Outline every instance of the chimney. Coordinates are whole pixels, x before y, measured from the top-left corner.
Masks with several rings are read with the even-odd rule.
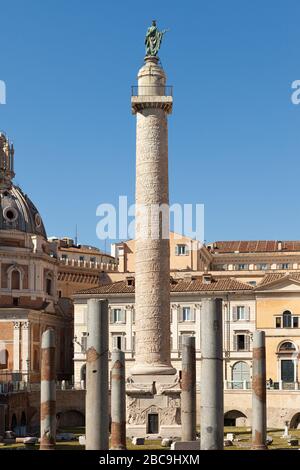
[[[202,280],[203,283],[206,284],[211,284],[212,280],[212,275],[210,274],[204,274]]]
[[[130,276],[126,277],[126,286],[129,287],[134,287],[135,285],[135,278],[133,276]]]

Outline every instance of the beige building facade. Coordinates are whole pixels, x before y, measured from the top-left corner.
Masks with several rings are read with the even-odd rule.
[[[266,331],[268,407],[268,425],[282,428],[285,420],[290,420],[292,427],[298,427],[300,420],[299,364],[300,330],[300,297],[299,242],[218,242],[197,248],[193,253],[194,259],[203,260],[202,271],[185,269],[181,263],[179,256],[187,256],[186,266],[190,266],[190,254],[178,255],[177,245],[188,245],[190,240],[186,237],[178,239],[170,234],[170,248],[174,255],[171,259],[170,345],[172,365],[180,372],[182,335],[195,335],[196,341],[198,397],[200,392],[201,346],[200,341],[201,299],[205,297],[223,297],[223,326],[225,423],[233,425],[251,425],[252,338],[255,328]],[[119,273],[123,266],[127,266],[122,279],[75,294],[74,299],[74,329],[77,340],[74,352],[74,375],[76,388],[84,387],[84,370],[85,358],[84,349],[86,330],[86,300],[91,297],[108,298],[110,310],[110,350],[118,344],[125,352],[128,372],[133,364],[135,351],[135,307],[134,296],[135,274],[131,271],[134,261],[134,241],[129,241],[118,246]]]

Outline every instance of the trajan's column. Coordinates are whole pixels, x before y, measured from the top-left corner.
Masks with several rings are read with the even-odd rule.
[[[170,87],[166,87],[166,76],[160,64],[157,55],[165,31],[158,31],[155,20],[146,32],[146,52],[145,63],[138,73],[138,87],[134,87],[134,91],[131,102],[133,111],[137,118],[136,135],[136,212],[135,255],[135,296],[136,346],[135,363],[131,370],[130,385],[126,388],[129,396],[127,411],[128,425],[134,427],[136,436],[140,429],[142,435],[147,433],[167,435],[179,428],[178,418],[180,405],[178,378],[170,360],[170,268],[169,229],[168,150],[168,126],[167,119],[172,110],[173,99]]]

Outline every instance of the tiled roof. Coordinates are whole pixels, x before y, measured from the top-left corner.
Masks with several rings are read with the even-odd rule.
[[[172,281],[170,285],[171,289],[171,292],[221,292],[249,291],[253,290],[253,286],[228,277],[229,278],[215,279],[209,283],[203,282],[201,278],[192,280],[181,279]],[[90,295],[101,294],[105,295],[114,294],[134,294],[135,290],[133,285],[128,286],[127,281],[123,280],[112,283],[111,284],[101,285],[94,288],[83,290],[76,293],[79,295]]]
[[[269,284],[281,279],[286,278],[290,280],[300,281],[300,272],[294,272],[290,273],[288,272],[286,273],[274,273],[266,274],[260,283],[259,283],[257,287],[261,287]]]
[[[280,242],[275,240],[258,240],[256,241],[217,241],[213,243],[212,252],[217,253],[232,253],[236,252],[245,253],[270,252],[280,252],[285,251],[287,252],[300,251],[300,241],[282,241]],[[281,249],[279,251],[278,247],[281,242]]]
[[[261,287],[265,285],[269,284],[284,277],[286,275],[283,273],[269,273],[271,274],[266,274],[262,280],[258,285],[257,287]]]

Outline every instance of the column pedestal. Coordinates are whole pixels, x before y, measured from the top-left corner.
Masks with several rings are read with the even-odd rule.
[[[127,437],[145,437],[154,439],[167,437],[169,438],[181,436],[180,396],[181,392],[178,375],[137,375],[128,377],[128,382],[126,387],[127,401]]]

